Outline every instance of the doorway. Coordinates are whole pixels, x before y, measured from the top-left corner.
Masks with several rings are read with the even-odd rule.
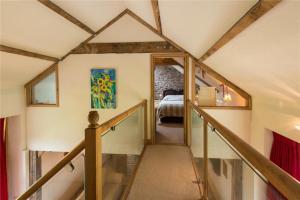
[[[180,53],[182,54],[152,54],[151,57],[151,134],[152,144],[174,144],[185,145],[187,142],[187,136],[186,109],[188,94],[188,59],[187,55]]]

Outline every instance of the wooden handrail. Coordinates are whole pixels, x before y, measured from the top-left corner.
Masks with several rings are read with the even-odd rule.
[[[216,128],[221,135],[250,163],[256,169],[277,189],[287,198],[293,200],[299,199],[300,195],[300,182],[299,182],[283,170],[260,153],[247,143],[241,139],[235,134],[217,121],[211,116],[200,108],[189,101],[188,104],[190,105],[189,108],[193,108],[195,110],[208,122],[215,128]]]
[[[34,184],[30,186],[28,190],[16,199],[17,200],[25,200],[32,196],[35,192],[36,192],[47,182],[65,166],[70,162],[71,162],[73,158],[77,156],[81,151],[85,149],[85,140],[84,140],[79,144],[60,161],[50,170],[43,176],[37,180]],[[147,100],[144,100],[140,103],[139,103],[108,121],[98,126],[97,128],[101,129],[99,130],[101,134],[108,130],[112,127],[115,126],[136,111],[139,107],[143,106],[147,106]]]
[[[122,121],[124,120],[132,114],[140,107],[147,105],[147,100],[143,100],[143,101],[130,108],[122,113],[107,121],[102,124],[97,128],[100,129],[100,133],[103,134],[112,127],[117,125],[118,124]]]
[[[64,167],[83,150],[84,150],[85,146],[85,142],[84,140],[79,144],[71,151],[51,169],[43,176],[36,181],[33,185],[31,185],[27,191],[17,198],[17,200],[26,200],[29,198],[36,192],[47,182],[55,175]]]
[[[91,111],[88,117],[89,123],[90,123],[88,127],[85,131],[85,138],[86,146],[85,153],[86,151],[85,162],[85,199],[101,200],[103,195],[102,194],[102,150],[102,136],[109,130],[131,115],[135,112],[141,107],[143,107],[146,113],[147,100],[143,100],[142,102],[132,107],[120,114],[108,121],[100,125],[98,123],[99,119],[99,115],[97,111]]]

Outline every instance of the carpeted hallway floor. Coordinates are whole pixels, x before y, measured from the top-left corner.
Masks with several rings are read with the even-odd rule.
[[[161,123],[163,124],[157,123],[156,128],[156,143],[162,144],[166,144],[170,143],[175,144],[183,144],[184,142],[184,133],[183,124],[169,123]]]
[[[184,146],[170,145],[149,145],[147,146],[140,164],[128,197],[129,200],[141,200],[139,199],[148,200],[195,200],[200,199],[200,194],[198,185],[192,181],[196,181],[196,177],[188,147]]]

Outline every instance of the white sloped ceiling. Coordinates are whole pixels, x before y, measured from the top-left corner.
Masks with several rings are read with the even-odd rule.
[[[156,28],[155,18],[154,17],[151,2],[151,0],[123,0],[123,1],[125,4],[125,6],[139,16],[143,18],[147,23]]]
[[[162,26],[163,33],[171,39],[175,41],[180,45],[191,53],[197,58],[203,55],[223,34],[247,12],[257,1],[255,0],[230,1],[202,0],[186,1],[182,0],[174,1],[170,1],[160,0],[159,3]]]
[[[300,103],[300,13],[300,3],[295,1],[283,1],[236,37],[206,60],[204,62],[226,77],[233,81],[238,85],[246,90],[255,97],[269,97],[295,103]]]
[[[254,102],[254,115],[260,123],[264,122],[263,126],[270,129],[278,132],[296,141],[300,142],[299,131],[294,127],[300,123],[300,22],[300,1],[283,1],[223,47],[207,59],[204,62],[245,90],[252,95]],[[260,112],[265,109],[265,113]]]
[[[126,14],[116,22],[106,29],[101,33],[89,42],[91,43],[104,42],[133,42],[154,41],[163,41],[163,39],[143,25],[137,21],[137,20]]]
[[[299,24],[299,13],[299,2],[292,1],[281,3],[206,60],[204,62],[254,96],[271,96],[293,102],[299,102],[299,55],[299,26],[295,26],[295,22]],[[86,32],[51,10],[37,1],[30,0],[26,1],[1,1],[1,44],[39,53],[56,57],[62,56],[89,36]],[[159,2],[163,33],[198,58],[210,47],[243,15],[258,1],[254,0],[230,1],[179,0],[174,1],[160,0]],[[132,1],[127,0],[111,1],[102,0],[72,1],[66,1],[54,0],[56,4],[84,23],[95,31],[100,28],[125,9],[129,8],[152,26],[156,27],[150,0]],[[127,42],[150,41],[161,41],[161,38],[153,33],[129,16],[126,15],[90,42]],[[27,73],[31,72],[31,76],[26,76],[27,81],[36,76],[39,70],[32,70],[28,68]],[[19,66],[22,71],[23,61],[16,58],[14,66]],[[50,62],[40,60],[42,68],[46,65]],[[2,69],[6,68],[6,62],[1,62]],[[9,60],[14,57],[18,55],[10,55]],[[8,81],[14,77],[6,76]]]
[[[145,0],[81,0],[77,1],[73,0],[68,1],[66,0],[55,0],[54,3],[69,13],[74,16],[86,25],[91,28],[95,31],[99,29],[116,16],[120,13],[127,8],[131,10],[143,18],[146,22],[155,27],[155,21],[151,5],[151,1]]]
[[[0,52],[0,86],[1,88],[8,87],[20,86],[24,85],[28,81],[32,79],[33,75],[37,75],[50,66],[53,62],[39,59],[25,56],[18,55],[2,52]]]
[[[69,51],[91,35],[86,32],[51,10],[37,1],[32,1],[1,1],[1,44],[47,55],[56,57],[60,57],[64,55]]]
[[[54,3],[75,17],[86,25],[93,30],[96,31],[99,29],[124,10],[127,8],[123,2],[124,1],[112,0],[114,1],[102,0],[72,0],[68,1],[64,0],[55,0]]]

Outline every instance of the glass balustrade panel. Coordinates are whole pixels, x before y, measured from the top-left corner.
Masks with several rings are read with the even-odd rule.
[[[84,164],[85,152],[84,150],[80,153],[67,164],[57,173],[48,181],[36,192],[28,199],[34,200],[43,199],[43,200],[64,199],[73,199],[80,200],[84,199],[84,179],[85,166]],[[55,164],[63,158],[64,154],[63,152],[45,152],[40,155],[41,157],[41,167],[39,168],[41,171],[41,175],[43,176],[50,170],[55,166]]]
[[[191,149],[193,157],[193,161],[195,166],[197,175],[198,183],[200,186],[202,192],[203,190],[203,177],[204,173],[203,164],[204,153],[203,152],[204,148],[203,139],[203,120],[197,112],[193,109],[192,108],[191,115]]]
[[[103,199],[120,199],[127,194],[128,190],[128,186],[132,180],[133,175],[135,171],[144,147],[144,110],[142,106],[133,113],[118,124],[112,128],[102,135],[102,191]]]
[[[222,137],[220,133],[209,124],[208,125],[207,129],[208,131],[208,194],[209,199],[226,200],[251,200],[255,199],[266,200],[271,200],[275,199],[277,200],[284,199],[276,189],[270,185],[262,175],[244,158]]]

